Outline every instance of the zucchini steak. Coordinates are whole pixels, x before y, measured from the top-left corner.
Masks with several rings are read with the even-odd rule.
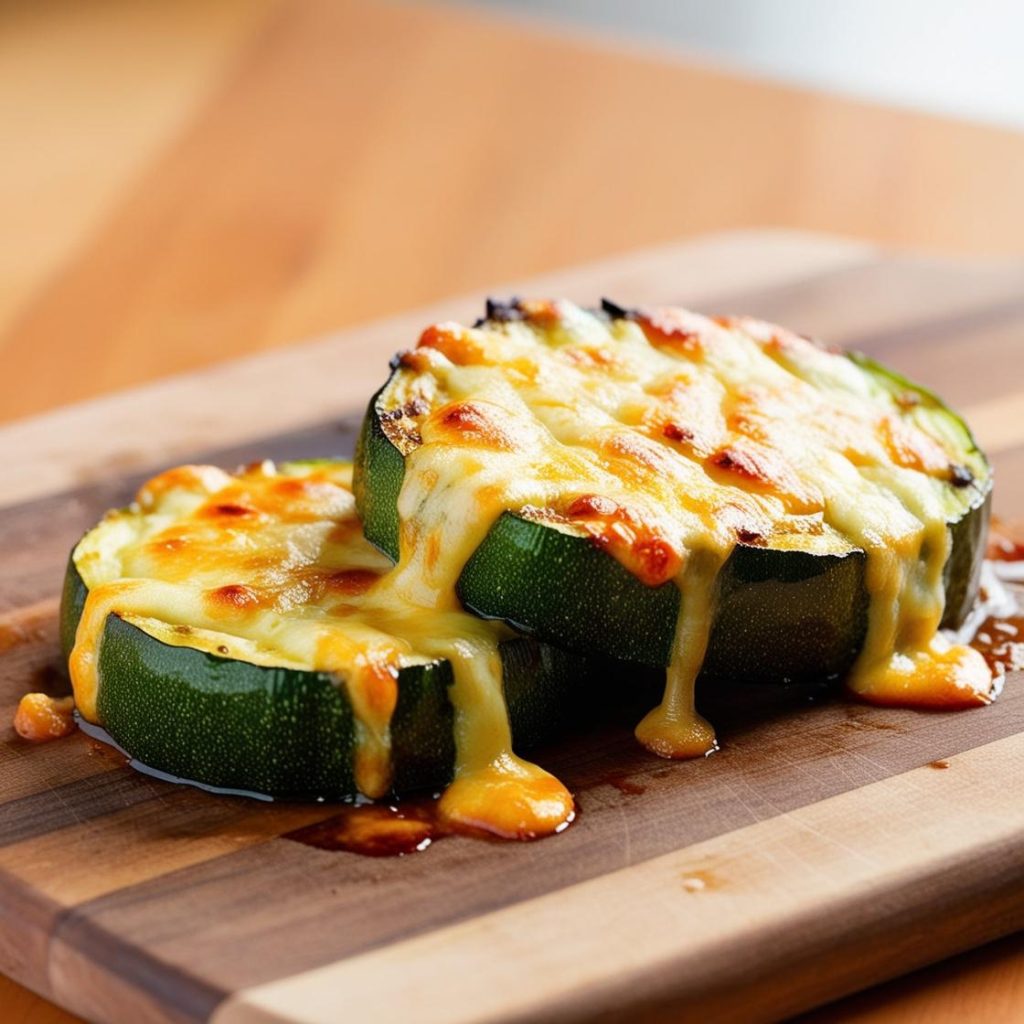
[[[875,703],[961,708],[989,702],[995,695],[991,673],[978,652],[945,641],[938,629],[961,623],[976,597],[989,515],[991,473],[967,426],[933,394],[862,356],[832,350],[777,326],[749,318],[709,318],[680,309],[627,310],[609,302],[591,312],[562,301],[489,302],[486,317],[470,328],[446,322],[426,328],[416,349],[396,357],[390,378],[370,402],[357,451],[355,490],[366,536],[407,571],[430,577],[435,593],[456,595],[466,609],[572,651],[595,652],[668,669],[662,702],[637,727],[639,739],[665,757],[696,757],[714,747],[714,732],[693,708],[696,677],[782,682],[844,676],[851,691]]]
[[[439,810],[451,822],[520,838],[556,829],[572,816],[572,798],[555,778],[512,754],[511,743],[523,748],[543,738],[564,716],[574,688],[586,682],[584,661],[470,615],[455,605],[420,601],[417,581],[389,572],[391,563],[363,538],[351,491],[351,464],[316,461],[281,465],[259,463],[231,475],[211,466],[183,466],[146,482],[132,507],[111,513],[72,550],[62,603],[61,628],[79,715],[102,728],[140,764],[211,787],[306,799],[369,797],[448,785]],[[503,799],[502,788],[515,784],[520,800]]]

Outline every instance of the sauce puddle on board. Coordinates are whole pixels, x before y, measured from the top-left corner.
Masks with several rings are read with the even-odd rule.
[[[1019,614],[1011,617],[988,618],[981,625],[970,645],[980,652],[994,673],[1003,674],[1016,671],[1024,670],[1024,615]]]
[[[346,806],[337,814],[321,822],[284,834],[282,838],[323,850],[352,853],[373,857],[403,856],[424,851],[436,841],[455,835],[498,842],[498,837],[487,831],[457,824],[443,818],[439,810],[439,800],[437,796],[412,799],[390,804],[374,803],[359,803]],[[563,832],[578,816],[578,808],[555,833]],[[545,838],[548,832],[534,836],[519,836],[521,840]]]
[[[435,811],[436,799],[426,799],[388,805],[376,804],[353,805],[324,821],[284,834],[282,838],[323,850],[349,852],[372,857],[402,856],[426,850],[433,842],[450,834],[441,826]]]
[[[982,654],[993,673],[1004,677],[1006,673],[1024,670],[1024,605],[1022,601],[1024,577],[1024,520],[1009,521],[992,517],[986,555],[996,578],[1004,586],[1011,605],[1017,605],[1010,613],[1000,607],[999,612],[984,619],[977,628],[970,644]]]

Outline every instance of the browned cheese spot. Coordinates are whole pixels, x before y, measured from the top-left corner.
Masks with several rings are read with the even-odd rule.
[[[440,352],[456,365],[476,365],[486,362],[486,353],[472,333],[466,328],[454,323],[444,323],[430,326],[423,331],[418,342],[419,348],[429,348]]]
[[[515,450],[517,440],[505,430],[483,403],[468,401],[453,403],[443,407],[435,413],[434,421],[445,435],[447,440],[494,450]]]

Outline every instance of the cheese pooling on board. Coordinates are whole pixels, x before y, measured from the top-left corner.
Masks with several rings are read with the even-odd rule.
[[[520,838],[556,831],[572,819],[573,798],[555,777],[514,755],[502,687],[499,642],[513,635],[505,626],[473,617],[460,609],[450,592],[435,587],[429,556],[398,570],[363,538],[351,490],[351,465],[334,461],[286,464],[259,463],[233,475],[211,466],[183,466],[154,477],[139,490],[134,507],[109,514],[103,529],[93,531],[75,548],[74,563],[88,590],[69,662],[76,705],[86,720],[102,725],[97,704],[100,648],[107,616],[116,615],[163,641],[254,664],[330,672],[347,694],[357,725],[355,776],[360,793],[375,799],[388,793],[391,785],[390,722],[398,700],[398,669],[443,658],[452,662],[456,750],[455,780],[441,797],[440,815],[452,824]]]
[[[694,690],[713,624],[718,574],[738,543],[809,552],[863,550],[866,554],[865,585],[870,599],[866,640],[847,683],[857,695],[877,703],[935,707],[971,706],[992,700],[992,675],[976,651],[946,642],[939,632],[945,601],[943,574],[951,548],[950,524],[967,511],[972,483],[988,474],[980,451],[963,452],[963,438],[913,389],[889,388],[853,360],[783,329],[747,318],[708,318],[683,310],[589,312],[565,302],[520,302],[490,309],[490,318],[471,328],[445,322],[426,329],[416,349],[401,356],[380,425],[406,458],[399,504],[401,573],[435,594],[452,593],[465,562],[504,510],[591,538],[650,587],[674,581],[682,595],[663,698],[636,728],[641,743],[664,757],[693,757],[714,748],[714,732],[694,708]]]

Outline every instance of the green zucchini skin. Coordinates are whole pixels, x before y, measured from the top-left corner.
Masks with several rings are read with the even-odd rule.
[[[503,620],[525,635],[575,651],[653,666],[668,665],[681,594],[672,582],[651,589],[584,536],[576,536],[509,511],[502,514],[466,564],[457,582],[457,593],[465,608],[483,617]],[[864,583],[866,553],[819,554],[738,544],[719,575],[718,601],[703,673],[707,678],[787,685],[841,677],[851,668],[865,640],[869,599]],[[371,400],[363,424],[355,465],[354,490],[366,537],[394,560],[398,555],[398,496],[401,489],[405,456],[381,426],[391,412],[387,395],[396,372]],[[951,524],[953,547],[945,568],[946,604],[942,627],[959,626],[976,600],[991,508],[991,475],[972,484],[973,499],[965,513]],[[865,357],[851,356],[864,370],[894,389],[913,391],[940,407],[963,431],[966,444],[977,450],[966,426],[931,393]]]
[[[672,582],[653,588],[645,586],[623,566],[582,537],[572,536],[505,512],[471,558],[459,578],[458,593],[466,607],[483,616],[504,619],[526,634],[559,642],[578,650],[594,650],[653,667],[669,664],[681,593]],[[704,667],[705,676],[784,684],[798,684],[841,675],[851,667],[866,634],[868,598],[863,586],[864,554],[819,555],[738,545],[719,575],[717,610]],[[535,569],[523,551],[539,557]]]
[[[293,800],[351,800],[357,796],[353,768],[356,739],[354,715],[344,690],[326,673],[260,666],[165,643],[113,614],[106,621],[100,649],[97,711],[104,730],[138,764],[202,786]],[[398,675],[398,701],[391,724],[394,795],[442,788],[452,779],[454,764],[454,712],[447,692],[453,678],[449,661],[404,667]],[[581,660],[530,640],[517,638],[500,644],[506,696],[516,749],[525,749],[548,738],[565,719],[576,688],[586,684]],[[70,654],[88,591],[72,560],[66,573],[60,620],[65,659]]]
[[[363,522],[365,538],[395,561],[399,558],[399,528],[398,501],[405,473],[405,456],[391,441],[382,427],[382,418],[386,413],[382,406],[390,380],[371,397],[357,440],[354,462],[353,489],[357,510]]]

